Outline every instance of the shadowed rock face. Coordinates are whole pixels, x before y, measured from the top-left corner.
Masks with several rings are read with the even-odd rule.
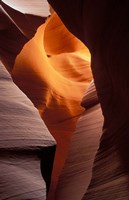
[[[129,160],[128,156],[129,148],[128,142],[129,124],[128,122],[129,118],[129,78],[129,58],[128,54],[129,38],[129,5],[127,0],[118,2],[105,0],[103,1],[82,1],[78,0],[71,2],[72,6],[69,6],[69,1],[49,0],[52,5],[70,31],[83,41],[88,47],[91,53],[91,65],[96,87],[104,118],[103,134],[100,142],[100,146],[94,163],[93,174],[91,183],[82,200],[103,199],[112,199],[127,200],[129,197],[128,183],[129,185]]]
[[[38,112],[29,99],[20,90],[13,82],[10,76],[4,66],[0,63],[0,102],[0,167],[0,198],[3,199],[36,199],[40,200],[42,199],[46,200],[46,192],[50,183],[50,179],[55,149],[56,144],[54,138],[52,137],[43,121],[42,121]]]

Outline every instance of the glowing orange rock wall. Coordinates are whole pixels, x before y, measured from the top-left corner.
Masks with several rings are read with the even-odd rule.
[[[36,34],[23,48],[21,52],[17,57],[14,67],[12,71],[12,76],[15,82],[20,88],[32,101],[39,111],[42,118],[45,122],[52,135],[53,135],[57,142],[57,147],[54,165],[51,190],[53,191],[56,186],[56,183],[67,154],[67,150],[70,142],[71,135],[75,128],[76,122],[83,110],[80,104],[81,100],[86,89],[92,79],[92,76],[90,68],[90,54],[87,48],[76,38],[67,30],[61,21],[55,13],[45,23],[39,27]]]

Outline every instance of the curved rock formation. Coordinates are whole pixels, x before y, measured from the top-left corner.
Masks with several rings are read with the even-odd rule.
[[[128,135],[129,127],[128,123],[129,113],[129,86],[128,82],[129,74],[128,70],[129,62],[128,50],[129,42],[129,15],[128,10],[129,6],[127,0],[121,1],[105,0],[101,1],[77,0],[71,1],[65,0],[48,0],[52,5],[72,34],[68,31],[55,13],[44,24],[40,26],[35,34],[37,27],[35,19],[39,19],[34,16],[24,17],[21,13],[17,13],[18,18],[14,20],[11,10],[3,4],[3,6],[15,23],[15,29],[12,20],[6,18],[6,23],[2,23],[2,39],[6,38],[10,39],[9,34],[11,29],[11,36],[15,45],[16,29],[18,30],[17,51],[12,51],[14,49],[7,45],[11,50],[14,57],[11,56],[7,48],[2,50],[2,61],[8,61],[8,55],[10,63],[5,63],[14,80],[32,101],[40,113],[48,128],[57,141],[57,147],[48,200],[67,200],[107,200],[111,199],[120,200],[128,200],[129,196],[129,191],[128,186],[129,182]],[[40,154],[40,159],[37,158],[37,149],[36,154],[34,149],[33,156],[26,154],[29,158],[30,162],[34,163],[38,172],[34,170],[36,179],[45,191],[45,182],[41,183],[42,178],[39,175],[39,161],[44,165],[44,160],[48,161],[51,154],[51,164],[49,172],[46,178],[46,168],[48,164],[41,169],[44,179],[49,187],[52,163],[55,145],[52,145],[52,153],[44,151]],[[91,64],[96,90],[92,82],[81,104],[81,99],[92,79],[91,71],[89,67],[90,61],[90,55],[88,50],[80,40],[89,48],[91,55]],[[21,157],[14,150],[12,151],[19,162],[20,157],[25,161],[25,171],[29,171],[25,156]],[[28,23],[24,24],[22,23],[25,18],[36,25],[34,29]],[[35,183],[33,178],[31,187],[26,187],[27,191],[35,187]],[[5,158],[11,158],[5,152],[1,159],[5,162]],[[44,195],[36,192],[31,194],[31,198],[37,196]],[[14,67],[13,65],[16,55],[20,52],[16,60]],[[31,157],[36,156],[36,163]],[[14,191],[15,186],[8,190]],[[18,181],[19,187],[23,184]],[[14,163],[13,159],[8,162]],[[75,38],[72,33],[80,39]],[[2,174],[6,175],[4,169]],[[18,40],[20,40],[20,44],[18,46]],[[41,159],[41,155],[46,157]],[[28,194],[24,198],[29,198]],[[85,111],[81,106],[85,107]]]

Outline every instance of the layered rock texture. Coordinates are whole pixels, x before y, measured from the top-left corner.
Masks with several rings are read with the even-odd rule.
[[[50,184],[51,173],[55,151],[56,143],[53,137],[52,137],[43,121],[41,119],[39,114],[37,110],[32,103],[26,96],[13,82],[9,74],[3,65],[0,63],[0,123],[0,199],[11,199],[15,200],[20,199],[46,199],[47,190]]]
[[[67,157],[65,164],[63,168],[62,173],[59,179],[58,185],[56,191],[56,198],[54,199],[60,199],[65,200],[70,199],[77,200],[82,199],[83,196],[86,190],[87,190],[91,180],[92,174],[93,165],[96,153],[99,146],[101,135],[102,134],[103,118],[96,91],[94,84],[94,82],[92,82],[88,88],[88,89],[83,99],[81,104],[87,109],[83,112],[77,123],[76,128],[72,137]]]

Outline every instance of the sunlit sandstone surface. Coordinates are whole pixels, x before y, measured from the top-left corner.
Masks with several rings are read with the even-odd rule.
[[[53,191],[56,186],[57,180],[65,161],[67,154],[68,147],[70,143],[71,136],[75,128],[77,120],[80,115],[84,110],[80,104],[82,98],[85,91],[92,79],[92,74],[90,68],[90,54],[87,48],[65,28],[58,16],[54,13],[51,17],[47,19],[46,23],[42,25],[38,28],[37,32],[33,38],[27,43],[25,45],[20,53],[17,57],[11,74],[15,82],[26,95],[31,99],[35,106],[39,111],[42,118],[46,124],[51,134],[53,135],[57,142],[57,146],[52,177],[51,188]],[[53,195],[53,192],[50,193]]]

